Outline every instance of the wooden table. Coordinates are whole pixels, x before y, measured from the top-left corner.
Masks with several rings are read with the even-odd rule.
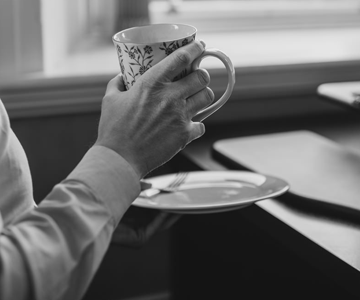
[[[360,219],[327,211],[318,211],[295,202],[287,194],[279,198],[261,201],[246,208],[226,213],[199,215],[186,215],[174,228],[173,242],[172,293],[175,299],[263,299],[271,297],[277,299],[360,299]],[[212,155],[212,144],[219,139],[268,133],[298,130],[310,130],[333,140],[360,153],[360,114],[350,112],[340,116],[320,116],[300,119],[248,122],[228,125],[208,126],[205,136],[189,145],[176,159],[179,169],[196,170],[226,170],[228,167],[216,161]]]

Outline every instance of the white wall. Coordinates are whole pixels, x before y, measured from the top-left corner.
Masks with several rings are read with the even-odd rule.
[[[7,80],[15,78],[19,75],[42,70],[42,40],[41,31],[40,8],[40,0],[2,0],[0,3],[0,78],[6,77]]]
[[[67,8],[68,0],[41,0],[42,29],[43,43],[43,49],[44,55],[43,60],[45,69],[56,67],[57,64],[60,64],[69,51],[70,44],[70,40],[68,37],[68,32],[71,27],[69,21],[69,17]]]
[[[70,54],[82,47],[82,51],[87,51],[95,44],[94,40],[108,39],[111,44],[112,27],[114,16],[114,9],[116,0],[41,0],[43,46],[44,58],[44,70],[52,70],[58,66],[61,66],[62,61]]]

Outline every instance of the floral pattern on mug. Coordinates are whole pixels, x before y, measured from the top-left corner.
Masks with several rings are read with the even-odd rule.
[[[167,42],[169,43],[163,42],[163,43],[161,47],[159,47],[159,49],[165,51],[165,53],[167,56],[179,48],[186,45],[191,42],[195,39],[195,35],[194,35],[188,39],[191,39],[189,40],[186,38],[181,41],[175,41]],[[180,45],[181,42],[181,47]]]
[[[149,68],[151,68],[153,60],[153,55],[150,54],[153,52],[152,46],[147,45],[142,49],[139,48],[139,46],[131,46],[129,49],[125,43],[124,45],[125,49],[124,50],[125,53],[127,53],[131,61],[129,64],[130,66],[130,71],[132,72],[127,72],[127,73],[131,78],[131,82],[127,82],[128,85],[131,84],[131,86],[135,83],[136,79],[139,75],[143,75]],[[137,71],[134,71],[133,66],[138,66],[138,67]]]
[[[118,58],[119,63],[121,72],[123,76],[125,86],[128,91],[129,88],[129,83],[127,78],[124,64],[123,53],[120,46],[118,45],[115,47],[117,48]]]
[[[115,44],[116,46],[121,72],[123,76],[125,87],[128,90],[135,84],[136,80],[154,65],[162,59],[170,54],[177,49],[191,42],[195,39],[195,34],[193,36],[175,41],[149,45],[138,45],[122,43]],[[190,70],[184,69],[179,75],[174,78],[175,81],[187,75]]]

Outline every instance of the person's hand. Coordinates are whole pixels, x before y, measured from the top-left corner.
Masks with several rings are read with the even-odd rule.
[[[157,167],[171,159],[175,154],[185,147],[188,143],[204,134],[205,128],[202,123],[191,121],[195,114],[213,102],[214,95],[211,89],[207,87],[210,81],[209,74],[204,69],[198,69],[178,81],[172,81],[179,73],[193,62],[204,50],[204,46],[197,40],[185,46],[180,48],[151,68],[139,78],[129,91],[125,91],[122,76],[117,76],[109,82],[102,104],[102,110],[96,144],[107,147],[117,152],[129,162],[133,167],[140,179]]]
[[[157,210],[140,208],[131,206],[122,219],[116,228],[113,234],[111,243],[116,245],[134,248],[138,248],[144,245],[157,233],[167,230],[172,226],[180,219],[181,215],[169,213]]]

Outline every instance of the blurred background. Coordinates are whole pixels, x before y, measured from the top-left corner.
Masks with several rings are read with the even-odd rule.
[[[219,48],[229,56],[235,65],[237,83],[231,97],[224,107],[205,121],[207,125],[241,124],[248,127],[266,120],[280,120],[286,129],[290,120],[328,115],[340,115],[342,110],[317,100],[316,89],[321,82],[360,81],[360,0],[76,0],[0,0],[0,96],[10,116],[13,130],[19,138],[28,156],[33,179],[35,201],[39,202],[47,195],[53,186],[68,175],[95,140],[100,112],[101,103],[108,81],[120,71],[116,52],[111,39],[116,32],[129,27],[153,23],[187,23],[198,27],[197,38],[205,41],[208,47]],[[167,300],[171,298],[171,273],[172,267],[171,232],[167,231],[158,235],[141,249],[127,249],[112,244],[86,296],[85,300],[100,299],[146,299]],[[210,58],[203,61],[201,66],[207,68],[211,77],[211,86],[217,98],[224,90],[226,85],[225,68],[215,59]],[[178,171],[176,160],[156,171],[155,175]]]
[[[360,0],[354,0],[132,0],[11,0],[0,0],[0,77],[8,77],[12,74],[21,75],[39,71],[44,76],[60,76],[70,74],[117,72],[116,57],[113,50],[111,38],[113,34],[125,28],[152,23],[187,23],[198,27],[198,38],[204,39],[208,45],[223,49],[240,66],[279,64],[302,62],[351,59],[359,53],[359,44],[352,40],[352,48],[348,49],[348,39],[352,39],[352,33],[345,30],[331,38],[328,30],[319,35],[319,29],[330,28],[337,30],[347,28],[358,28],[360,24]],[[327,47],[324,52],[324,44],[320,50],[317,46],[325,43]],[[289,37],[289,30],[297,30],[297,38],[293,31]],[[310,50],[314,53],[303,53]]]

